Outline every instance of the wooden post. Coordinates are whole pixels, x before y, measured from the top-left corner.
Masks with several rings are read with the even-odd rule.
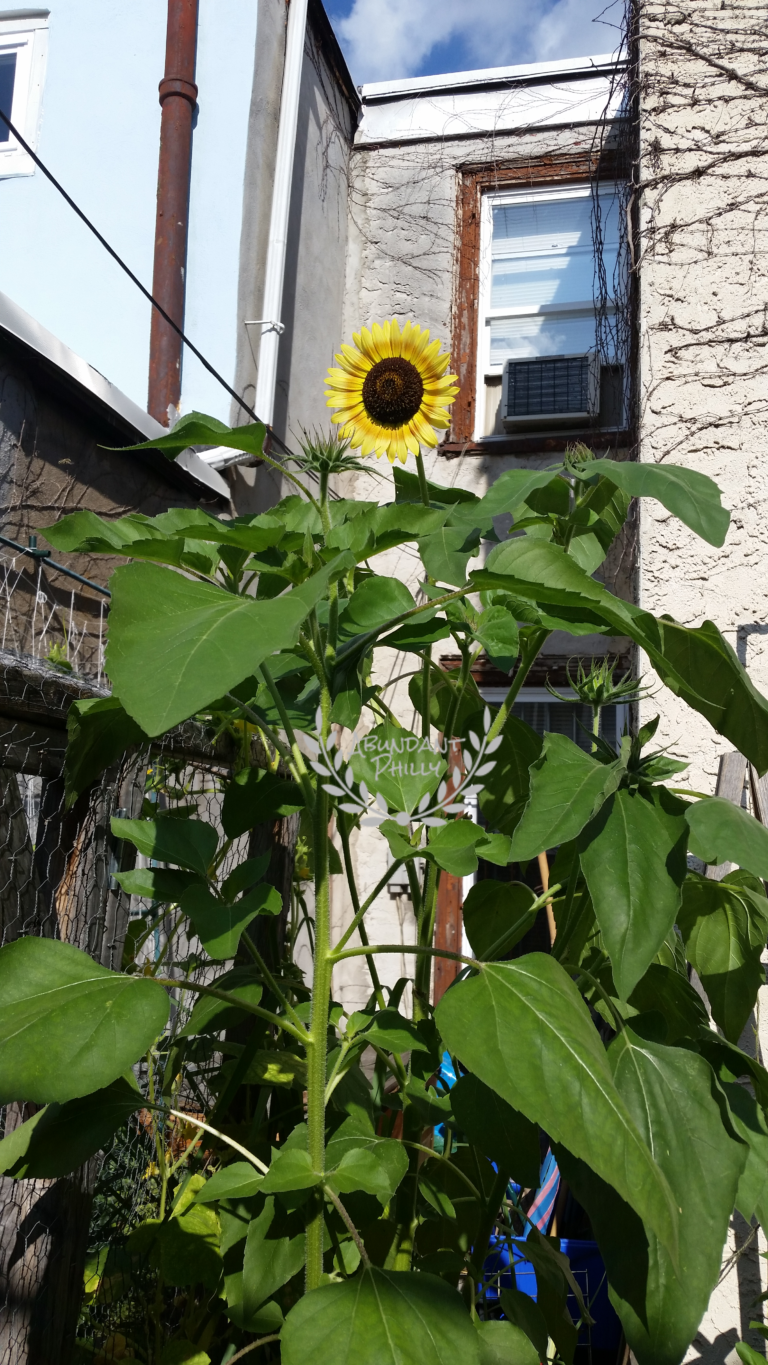
[[[435,946],[460,954],[462,945],[462,928],[463,878],[442,871],[438,891],[435,936]],[[444,958],[436,957],[434,969],[433,1002],[435,1006],[459,973],[460,963]]]
[[[434,946],[460,954],[462,945],[462,934],[463,878],[441,871],[438,886]],[[433,988],[433,1003],[436,1005],[460,971],[460,964],[450,959],[436,957],[434,961]],[[449,757],[449,772],[453,773],[455,768],[463,769],[461,741],[454,738],[451,742]],[[448,783],[448,795],[455,789],[452,776]]]

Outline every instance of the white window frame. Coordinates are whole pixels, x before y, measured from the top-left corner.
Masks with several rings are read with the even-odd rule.
[[[10,119],[33,150],[37,151],[42,111],[42,97],[47,59],[49,10],[45,9],[0,10],[0,55],[16,54],[16,65],[13,98]],[[8,141],[0,143],[0,179],[33,175],[36,168],[33,160],[10,133]]]
[[[490,324],[493,319],[538,316],[545,314],[586,313],[596,314],[594,297],[565,304],[526,305],[515,307],[491,308],[493,207],[538,202],[558,202],[591,199],[595,191],[592,185],[587,183],[577,186],[549,187],[536,189],[484,192],[481,201],[481,228],[480,232],[478,348],[477,360],[476,421],[475,440],[484,442],[508,439],[504,436],[483,436],[483,426],[485,418],[485,387],[487,378],[502,377],[503,364],[492,364],[490,352],[491,332]],[[597,191],[601,197],[614,198],[618,188],[612,181],[598,187]]]

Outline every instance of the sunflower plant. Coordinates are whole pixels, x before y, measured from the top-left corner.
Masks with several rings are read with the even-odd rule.
[[[768,1073],[739,1043],[763,978],[760,956],[768,931],[768,834],[745,810],[679,786],[682,763],[650,750],[655,720],[609,745],[599,732],[602,705],[637,692],[599,667],[574,679],[595,712],[594,741],[533,732],[514,707],[551,632],[630,637],[661,681],[763,773],[768,769],[768,707],[714,623],[688,627],[617,598],[595,577],[636,496],[654,498],[712,546],[722,546],[730,520],[714,483],[689,469],[589,458],[582,448],[548,469],[506,469],[484,496],[427,481],[420,452],[447,423],[453,388],[447,358],[419,327],[392,323],[359,332],[328,380],[340,439],[313,437],[291,479],[297,490],[260,516],[218,518],[200,509],[108,521],[81,511],[41,531],[58,551],[125,556],[111,579],[107,699],[74,704],[65,772],[70,803],[79,800],[106,767],[162,750],[163,738],[188,721],[233,742],[236,757],[220,779],[217,820],[204,819],[183,774],[154,761],[157,804],[111,824],[115,838],[144,858],[116,879],[143,910],[126,940],[122,971],[109,971],[63,940],[22,938],[0,950],[0,1100],[43,1106],[0,1142],[0,1169],[19,1180],[66,1175],[137,1123],[146,1139],[154,1202],[129,1237],[98,1260],[114,1295],[136,1265],[154,1286],[144,1311],[118,1328],[133,1357],[158,1363],[281,1359],[285,1365],[530,1365],[570,1361],[607,1309],[582,1291],[534,1196],[553,1161],[602,1252],[612,1309],[639,1365],[678,1365],[694,1335],[720,1270],[722,1248],[734,1207],[748,1220],[768,1213]],[[370,911],[395,873],[407,881],[413,918],[412,975],[389,986],[381,965],[403,945],[370,941]],[[226,444],[264,458],[262,427],[233,428],[193,413],[154,445],[172,456],[190,443]],[[328,485],[350,454],[387,454],[395,468],[381,502],[332,497]],[[440,881],[487,869],[464,901],[465,953],[434,943]],[[262,832],[279,820],[300,821],[291,896],[272,885]],[[371,994],[360,1011],[338,1004],[338,967],[352,957],[365,960]],[[395,546],[410,546],[422,564],[419,598],[378,563]],[[481,655],[509,677],[504,700],[487,705],[472,676]],[[375,885],[354,856],[360,838],[383,841],[385,872]],[[386,685],[381,652],[408,680],[406,704]],[[433,963],[450,961],[455,979],[435,1005]],[[537,1275],[536,1302],[516,1286],[512,1263]],[[343,933],[332,930],[331,891],[347,907]],[[736,867],[719,881],[702,868],[728,862]],[[161,925],[173,956],[152,948]],[[318,473],[319,496],[301,481]]]

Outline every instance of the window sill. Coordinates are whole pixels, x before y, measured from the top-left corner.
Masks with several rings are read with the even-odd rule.
[[[589,449],[604,451],[630,449],[634,443],[634,434],[630,428],[601,430],[584,428],[567,432],[534,432],[525,435],[491,436],[475,440],[461,442],[448,439],[437,448],[438,455],[451,459],[464,455],[483,456],[497,456],[543,454],[563,452],[577,442],[583,442]]]

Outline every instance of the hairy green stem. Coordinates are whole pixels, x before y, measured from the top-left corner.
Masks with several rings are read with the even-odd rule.
[[[360,907],[351,923],[340,937],[335,947],[335,951],[342,949],[360,925],[367,911],[384,888],[395,870],[403,865],[404,859],[399,859],[390,865],[366,900]],[[361,935],[361,939],[367,944],[368,940]]]
[[[228,992],[213,987],[174,978],[154,977],[157,983],[174,989],[187,990],[218,999],[240,1010],[251,1013],[290,1034],[306,1047],[309,1041],[306,1029],[297,1027],[283,1018]]]
[[[298,744],[297,738],[278,689],[267,665],[262,663],[260,670],[263,680],[271,695],[290,745],[291,765],[304,793],[309,809],[313,809],[315,798],[314,791],[304,757]]]
[[[328,592],[329,610],[325,652],[325,665],[329,676],[332,674],[336,652],[338,628],[339,604],[338,585],[335,581],[329,584]],[[328,507],[328,472],[322,472],[320,478],[320,491],[321,515],[324,537],[327,544],[331,529],[331,523]]]
[[[482,1279],[483,1266],[488,1254],[488,1249],[498,1213],[502,1205],[509,1180],[509,1173],[500,1165],[476,1233],[472,1253],[472,1262],[477,1274],[477,1278]]]
[[[307,1078],[307,1103],[308,1149],[313,1169],[321,1174],[324,1170],[325,1150],[325,1100],[330,990],[333,962],[330,944],[330,907],[328,809],[328,796],[319,790],[316,804],[314,848],[315,862],[315,951]],[[322,1203],[306,1227],[306,1288],[308,1292],[319,1286],[323,1272],[323,1245],[324,1217]]]
[[[421,914],[418,924],[418,938],[419,946],[431,946],[434,935],[437,899],[440,871],[433,862],[428,862]],[[428,1017],[429,989],[432,966],[431,958],[423,955],[417,963],[414,982],[413,1003],[413,1015],[415,1021]]]
[[[449,706],[446,717],[443,738],[449,741],[453,738],[453,730],[470,674],[472,659],[469,648],[464,644],[459,645],[462,657],[462,662],[459,674]]]
[[[486,738],[489,743],[502,732],[517,697],[537,656],[551,632],[542,628],[532,633],[528,641],[522,648],[520,665],[504,700],[491,726]]]
[[[625,1030],[626,1024],[608,993],[596,977],[583,967],[566,961],[560,964],[564,969],[584,978],[589,982],[602,998],[613,1018],[616,1025],[616,1032],[621,1033]]]
[[[449,950],[416,944],[402,944],[374,945],[364,946],[333,952],[331,956],[333,964],[351,957],[369,954],[388,953],[398,953],[404,956],[414,955],[418,956],[425,955],[436,956],[459,962],[468,967],[478,970],[482,967],[482,963],[476,959],[467,957]]]
[[[335,1207],[351,1236],[357,1248],[364,1266],[367,1270],[371,1270],[371,1262],[363,1242],[351,1218],[338,1195],[328,1186],[324,1186],[324,1194]]]
[[[241,941],[258,968],[270,990],[285,1010],[287,1014],[297,1026],[303,1027],[301,1019],[279,987],[262,956],[251,939],[247,929],[242,936]]]
[[[431,647],[424,652],[422,667],[422,691],[421,708],[422,738],[429,738],[431,727],[430,709],[431,705]]]
[[[322,688],[327,685],[328,679],[324,668],[316,652],[312,641],[310,641],[304,632],[299,632],[298,646],[309,662],[317,680]]]
[[[337,812],[337,821],[341,839],[346,875],[354,912],[353,924],[358,930],[362,944],[368,947],[369,941],[363,919],[351,856],[348,825],[346,814],[342,811]],[[367,961],[372,983],[380,1009],[386,1007],[381,984],[375,964],[372,959],[368,957]]]
[[[430,507],[430,499],[428,485],[421,451],[415,458],[416,467],[419,483],[419,488],[422,502],[426,507]]]

